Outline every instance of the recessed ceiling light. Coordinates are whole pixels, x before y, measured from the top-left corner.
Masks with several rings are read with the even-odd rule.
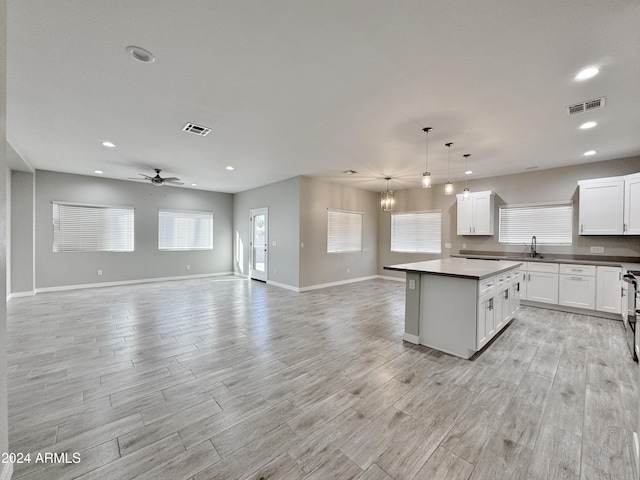
[[[234,170],[234,167],[232,166],[228,166],[224,168],[226,168],[226,170],[230,171]]]
[[[356,174],[357,172],[357,171],[350,169],[348,170],[342,171],[343,174],[352,175]]]
[[[465,173],[465,175],[469,175],[473,173],[473,171],[471,170],[467,170],[463,173]]]
[[[113,148],[117,146],[113,143],[109,141],[105,141],[101,143],[104,147]]]
[[[147,50],[141,47],[131,45],[126,47],[126,49],[133,58],[137,61],[144,63],[154,63],[155,59],[152,53]]]
[[[595,67],[589,67],[582,70],[576,75],[575,79],[579,81],[585,80],[593,77],[599,73],[599,69]]]
[[[94,173],[99,174],[103,174],[104,172],[100,170],[94,170]]]
[[[590,129],[596,126],[597,124],[597,123],[593,121],[590,121],[585,123],[580,126],[580,129]]]
[[[195,186],[194,187],[198,185],[196,183],[192,183],[191,186]]]
[[[584,152],[583,156],[592,156],[596,154],[598,152],[594,150],[591,150]]]

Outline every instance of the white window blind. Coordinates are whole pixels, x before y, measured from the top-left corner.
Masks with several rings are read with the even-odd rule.
[[[159,210],[158,246],[160,250],[202,250],[213,249],[213,212],[164,210]]]
[[[96,252],[100,251],[129,252],[134,251],[134,208],[125,206],[101,206],[59,202],[53,202],[53,225],[54,229],[53,252]]]
[[[441,253],[441,222],[442,218],[441,210],[436,211],[422,212],[393,213],[391,217],[391,252],[419,253],[430,253],[437,254]]]
[[[357,252],[362,251],[362,236],[363,214],[359,212],[350,212],[328,209],[327,239],[327,253],[334,253]]]
[[[551,203],[522,205],[507,205],[499,207],[499,242],[507,244],[529,244],[534,235],[538,244],[572,245],[572,224],[573,206],[571,201]]]

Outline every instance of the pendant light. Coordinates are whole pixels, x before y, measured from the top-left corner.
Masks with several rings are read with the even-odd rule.
[[[389,190],[389,182],[391,179],[391,177],[385,177],[386,182],[386,191],[381,192],[381,211],[384,213],[390,213],[393,211],[394,201],[394,192],[391,190]]]
[[[431,188],[431,174],[428,169],[428,134],[432,127],[427,127],[423,129],[426,135],[426,153],[425,170],[423,174],[422,183],[422,188]]]
[[[468,183],[466,179],[465,180],[465,187],[463,191],[463,197],[464,199],[468,199],[470,195],[470,191],[468,187]],[[468,154],[466,154],[462,156],[466,157],[465,158],[465,173],[466,175],[468,171],[469,173],[468,164],[468,158],[472,155]]]
[[[445,187],[445,195],[452,195],[453,193],[453,185],[450,179],[450,151],[452,144],[453,146],[453,141],[445,144],[448,148],[449,149],[448,160],[448,176],[449,180],[446,182]]]

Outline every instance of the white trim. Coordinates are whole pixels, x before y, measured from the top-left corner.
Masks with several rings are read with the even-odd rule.
[[[272,281],[273,280],[267,280],[266,283],[274,286],[292,291],[299,293],[301,292],[300,288],[296,287],[290,285]]]
[[[405,331],[403,334],[403,340],[413,344],[419,344],[419,336],[406,333]]]
[[[120,209],[135,210],[135,206],[125,205],[115,205],[99,204],[95,204],[87,203],[53,200],[49,203],[54,204],[70,206],[86,207],[95,208],[109,208]]]
[[[13,298],[24,297],[33,296],[37,293],[34,291],[24,291],[22,292],[13,292],[8,294],[7,297],[7,301],[11,300]]]
[[[182,280],[203,278],[229,275],[233,275],[235,272],[221,272],[219,273],[202,274],[190,275],[152,278],[133,280],[84,284],[80,284],[52,287],[36,288],[35,293],[41,293],[82,289],[95,288],[126,285],[158,282],[178,280]]]
[[[377,278],[385,280],[397,281],[399,282],[406,283],[406,275],[402,277],[398,277],[382,275],[378,275]]]
[[[0,480],[11,480],[13,472],[13,464],[9,463],[8,462],[0,473]]]
[[[379,278],[376,274],[371,276],[361,277],[357,278],[339,281],[321,284],[314,285],[300,288],[299,291],[302,292],[319,289],[336,286],[354,283]]]

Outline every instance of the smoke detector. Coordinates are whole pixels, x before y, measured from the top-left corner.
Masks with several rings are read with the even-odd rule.
[[[212,130],[209,128],[192,123],[188,123],[183,127],[183,131],[191,132],[192,133],[201,136],[205,136]]]
[[[565,107],[568,115],[572,115],[589,111],[602,108],[605,106],[606,101],[606,97],[602,97],[596,99],[590,100],[572,105]]]

